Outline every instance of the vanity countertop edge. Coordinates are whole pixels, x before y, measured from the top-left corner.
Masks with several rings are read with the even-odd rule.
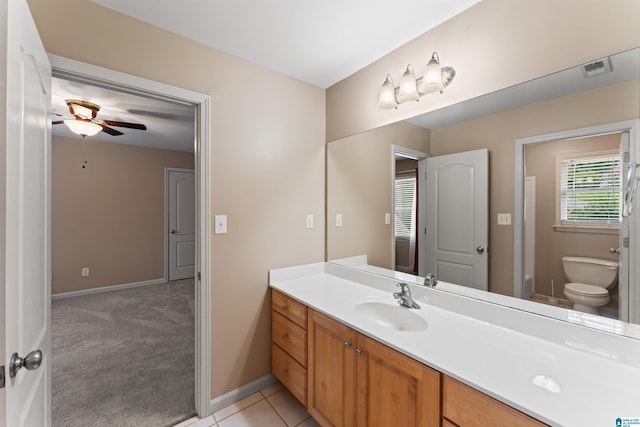
[[[610,334],[527,312],[425,287],[408,279],[414,298],[422,307],[416,313],[425,318],[429,325],[425,331],[408,332],[389,329],[361,316],[354,307],[363,301],[397,304],[392,295],[398,280],[330,263],[322,262],[307,265],[271,270],[269,274],[269,286],[330,317],[417,360],[541,421],[554,425],[614,426],[617,417],[640,417],[640,340]]]

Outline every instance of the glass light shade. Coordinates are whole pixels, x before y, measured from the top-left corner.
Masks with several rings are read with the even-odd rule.
[[[91,109],[81,105],[71,103],[70,106],[71,110],[74,115],[82,117],[82,118],[91,119],[94,117],[94,113]]]
[[[395,95],[395,88],[392,80],[390,75],[387,75],[386,79],[382,85],[380,90],[378,104],[378,108],[385,109],[392,109],[397,108],[397,103]]]
[[[437,58],[437,53],[434,52],[431,59],[425,68],[422,82],[420,88],[420,93],[431,93],[444,90],[444,86],[442,80],[442,71],[441,67]]]
[[[408,65],[407,68],[400,81],[399,91],[397,97],[398,104],[409,101],[417,101],[419,98],[414,71],[412,65]]]
[[[77,120],[73,119],[64,120],[65,125],[73,132],[80,135],[89,136],[93,136],[102,130],[102,126],[96,124],[89,121]]]

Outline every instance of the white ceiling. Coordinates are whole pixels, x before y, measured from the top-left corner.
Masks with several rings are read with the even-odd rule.
[[[96,3],[239,57],[322,88],[327,88],[473,5],[481,0],[324,0],[320,1],[286,0],[259,1],[251,0],[91,0]],[[427,53],[438,49],[433,45]]]

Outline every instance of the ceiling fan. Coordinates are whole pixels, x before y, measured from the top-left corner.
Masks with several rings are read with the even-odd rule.
[[[62,124],[63,123],[68,126],[71,131],[84,137],[94,135],[101,131],[113,136],[123,135],[123,133],[109,126],[143,130],[147,129],[145,125],[111,120],[106,120],[96,119],[96,116],[101,107],[98,105],[87,101],[71,99],[65,101],[73,117],[68,119],[53,121],[52,125]]]

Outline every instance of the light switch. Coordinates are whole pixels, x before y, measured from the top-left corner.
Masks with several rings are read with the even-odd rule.
[[[509,213],[498,213],[497,216],[497,221],[498,225],[511,225],[511,214]]]
[[[389,213],[385,213],[385,224],[388,225],[391,223],[391,214]]]
[[[340,213],[336,214],[336,227],[342,227],[342,214],[338,214]]]
[[[307,214],[306,217],[306,228],[309,229],[314,227],[313,214]]]
[[[215,220],[215,226],[214,233],[217,234],[226,234],[227,232],[227,215],[215,215],[214,222]]]

